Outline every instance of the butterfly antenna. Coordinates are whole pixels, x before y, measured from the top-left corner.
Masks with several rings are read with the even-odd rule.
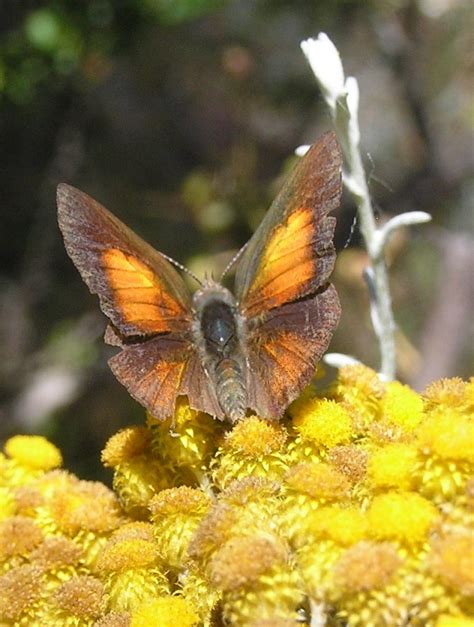
[[[220,277],[220,281],[221,283],[223,279],[240,257],[247,247],[249,242],[245,243],[230,261],[225,268]]]
[[[202,281],[190,270],[186,267],[172,258],[165,254],[161,252],[159,254],[163,257],[169,262],[183,272],[189,275],[190,276],[201,286],[203,285]]]

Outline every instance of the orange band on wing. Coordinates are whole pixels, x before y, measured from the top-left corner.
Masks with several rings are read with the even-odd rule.
[[[259,308],[269,309],[299,297],[305,291],[305,286],[310,284],[316,271],[316,263],[314,249],[315,232],[316,228],[314,212],[309,208],[302,208],[289,215],[286,221],[275,228],[264,251],[257,271],[255,280],[245,300],[245,311],[250,315]]]
[[[149,267],[134,256],[112,248],[102,252],[101,258],[104,271],[108,280],[113,303],[125,323],[132,324],[138,327],[143,332],[159,333],[176,329],[176,320],[181,317],[186,317],[186,311],[180,303],[170,295],[165,286],[160,279]]]

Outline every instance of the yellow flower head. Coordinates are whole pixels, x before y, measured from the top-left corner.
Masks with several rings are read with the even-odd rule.
[[[184,599],[177,597],[168,596],[154,599],[143,604],[133,611],[131,623],[131,627],[191,627],[197,624],[199,618],[191,604]]]
[[[139,426],[134,426],[123,429],[111,437],[108,441],[103,451],[101,457],[103,464],[107,467],[115,467],[122,463],[130,460],[136,456],[142,454],[147,450],[151,437],[151,433],[149,429]]]
[[[145,567],[149,567],[158,563],[160,557],[160,553],[157,544],[140,538],[129,538],[116,541],[112,538],[104,547],[98,557],[95,568],[98,574],[114,573]]]
[[[103,533],[115,529],[123,520],[123,516],[120,510],[115,494],[104,485],[98,482],[78,481],[67,484],[63,489],[58,489],[51,495],[49,507],[52,517],[59,529],[68,536],[73,536],[81,531],[92,531],[96,533]]]
[[[334,401],[325,399],[315,399],[306,404],[294,414],[293,420],[293,424],[296,430],[300,435],[303,443],[309,443],[316,447],[323,447],[330,448],[339,445],[349,443],[352,433],[352,424],[351,419],[347,411],[339,404]]]
[[[40,599],[40,594],[42,586],[43,573],[41,568],[35,565],[24,565],[12,569],[2,576],[0,576],[0,620],[2,624],[21,620],[23,617],[23,624],[32,624],[35,614],[35,610]]]
[[[401,565],[402,561],[393,545],[384,542],[380,543],[363,541],[352,547],[342,554],[335,565],[335,576],[337,584],[346,592],[352,593],[384,587],[388,584]]]
[[[379,402],[384,392],[385,387],[377,373],[373,370],[359,363],[358,365],[346,366],[339,369],[337,378],[335,382],[328,391],[328,396],[340,402],[348,411],[360,430],[364,430],[369,423],[378,417],[379,413]]]
[[[376,539],[385,540],[396,540],[408,545],[418,544],[425,541],[429,531],[438,517],[438,512],[432,503],[417,494],[410,492],[389,492],[375,497],[367,512],[371,536]]]
[[[322,502],[347,499],[350,493],[350,484],[347,478],[335,468],[325,463],[302,463],[290,468],[285,476],[285,481],[288,487],[293,491],[297,493],[306,495],[312,499]]]
[[[215,450],[223,426],[218,421],[204,413],[192,409],[184,397],[179,397],[176,404],[175,413],[173,417],[163,422],[157,421],[151,414],[147,414],[147,422],[152,434],[151,448],[155,455],[166,460],[173,465],[198,467],[205,463]]]
[[[189,602],[199,616],[200,621],[205,625],[212,625],[212,614],[215,610],[221,596],[220,592],[210,585],[208,579],[196,564],[191,564],[185,571],[180,574],[179,589],[179,594]]]
[[[455,615],[442,614],[435,623],[435,627],[474,627],[474,618],[470,618],[464,615]]]
[[[445,584],[467,596],[474,596],[474,540],[472,530],[466,530],[462,532],[452,533],[446,536],[435,540],[432,546],[433,551],[431,557],[431,568],[440,578]]]
[[[214,459],[211,464],[213,480],[221,490],[233,481],[250,475],[257,476],[264,476],[270,479],[281,477],[287,467],[287,461],[284,450],[288,434],[284,426],[278,423],[271,423],[255,416],[251,416],[236,424],[232,430],[227,434],[223,443],[216,453]]]
[[[288,550],[276,537],[272,538],[267,535],[260,537],[235,537],[228,541],[212,558],[209,571],[212,583],[219,589],[226,590],[232,590],[243,587],[250,587],[256,584],[262,575],[269,572],[276,565],[282,565],[288,562],[289,556]]]
[[[278,497],[281,488],[277,483],[258,477],[247,477],[246,479],[234,481],[219,496],[218,502],[213,506],[198,527],[189,548],[190,555],[201,564],[207,564],[212,554],[222,546],[233,536],[254,535],[258,530],[270,526],[273,530],[279,522],[277,514],[280,504]]]
[[[42,542],[44,536],[42,531],[32,519],[24,516],[13,516],[0,523],[0,563],[6,561],[15,556],[24,557]]]
[[[154,524],[155,538],[163,559],[167,566],[179,570],[187,560],[187,551],[189,542],[200,521],[207,512],[211,504],[211,498],[200,490],[184,486],[162,491],[150,500],[149,507],[151,514],[151,519]]]
[[[392,443],[377,449],[371,455],[368,464],[368,479],[372,485],[377,488],[384,488],[397,487],[403,490],[408,490],[413,487],[415,479],[415,471],[419,462],[417,449],[413,446],[408,444]]]
[[[288,547],[280,538],[267,534],[261,535],[231,538],[212,558],[209,569],[210,581],[216,588],[223,591],[223,615],[225,620],[233,625],[249,624],[253,620],[276,617],[297,619],[297,609],[303,599],[296,573],[290,568]]]
[[[453,409],[447,409],[442,412],[438,411],[431,413],[428,417],[420,426],[417,432],[418,440],[418,444],[422,451],[436,455],[443,459],[459,460],[463,460],[474,463],[474,420]]]
[[[132,611],[142,604],[154,598],[158,595],[165,595],[169,593],[169,583],[160,566],[160,554],[157,544],[139,537],[125,538],[118,541],[113,536],[98,556],[95,568],[96,573],[105,582],[105,589],[109,599],[109,605],[112,610],[119,612]]]
[[[423,399],[415,392],[407,386],[395,381],[387,383],[385,393],[381,401],[381,409],[383,417],[387,422],[401,428],[403,432],[411,432],[419,425],[423,418]]]
[[[361,510],[355,507],[345,507],[338,505],[332,505],[323,507],[308,513],[306,517],[300,521],[299,537],[297,539],[298,547],[305,543],[310,543],[321,540],[330,540],[341,546],[349,546],[364,539],[367,535],[368,529],[368,523],[367,518]]]
[[[328,453],[328,462],[333,465],[336,469],[347,477],[351,484],[355,484],[362,480],[366,475],[367,469],[368,454],[363,448],[353,445],[337,446],[331,449]]]
[[[9,488],[4,488],[0,487],[0,522],[16,513],[24,513],[18,508],[18,504],[14,494]]]
[[[125,462],[120,463],[114,470],[113,487],[119,498],[121,505],[127,514],[140,518],[146,517],[149,502],[152,497],[161,490],[169,488],[173,485],[174,479],[166,466],[160,460],[153,457],[151,453],[138,455]]]
[[[96,618],[102,614],[106,605],[106,600],[104,592],[104,586],[100,580],[90,575],[81,575],[72,578],[63,583],[56,591],[54,596],[54,600],[57,607],[56,616],[56,624],[68,624],[68,620],[74,619],[85,621],[89,621]]]
[[[7,440],[5,447],[5,451],[10,458],[14,460],[20,465],[32,470],[40,470],[47,471],[62,465],[62,455],[58,448],[42,436],[24,435],[17,435]]]
[[[441,379],[430,384],[423,393],[427,410],[437,409],[446,410],[450,410],[454,409],[463,412],[468,412],[474,410],[474,398],[471,391],[474,390],[473,383],[465,382],[459,377]]]
[[[29,556],[30,561],[40,566],[46,571],[51,571],[56,572],[65,567],[74,566],[78,566],[83,557],[83,549],[74,541],[63,536],[50,536],[43,541]]]

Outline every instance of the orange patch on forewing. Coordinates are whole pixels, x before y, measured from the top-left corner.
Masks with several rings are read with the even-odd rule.
[[[295,299],[303,293],[313,279],[316,271],[316,263],[313,242],[314,244],[316,226],[312,209],[303,208],[292,213],[284,223],[279,225],[274,231],[266,247],[261,259],[254,283],[247,298],[247,310],[261,307],[267,309]]]
[[[184,311],[182,305],[166,291],[166,287],[157,275],[145,264],[134,256],[117,249],[107,249],[102,254],[103,268],[107,277],[114,305],[121,319],[128,324],[134,325],[142,332],[149,332],[156,333],[168,331],[176,328],[176,318],[183,315]]]

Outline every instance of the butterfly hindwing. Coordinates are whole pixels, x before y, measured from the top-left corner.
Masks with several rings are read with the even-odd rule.
[[[116,377],[127,389],[132,397],[149,410],[152,415],[161,420],[165,419],[173,415],[176,400],[187,364],[193,352],[193,347],[189,342],[171,334],[167,334],[138,343],[126,346],[116,355],[109,360],[109,366]]]
[[[270,419],[277,419],[281,417],[288,405],[292,402],[314,374],[316,366],[327,348],[340,316],[340,304],[335,288],[330,284],[326,289],[302,300],[286,304],[271,311],[250,329],[247,342],[248,348],[248,371],[247,382],[249,405],[261,416]]]
[[[329,132],[323,135],[311,148],[298,164],[251,239],[237,265],[236,278],[236,295],[240,303],[241,312],[249,318],[309,294],[326,284],[335,262],[335,250],[332,242],[335,225],[335,219],[326,215],[338,206],[341,193],[341,155],[334,133]]]
[[[58,186],[58,220],[64,238],[67,251],[92,293],[98,294],[102,310],[109,318],[118,332],[125,336],[140,336],[166,332],[174,332],[187,329],[190,324],[190,295],[180,275],[166,259],[102,206],[86,194],[66,184]]]

